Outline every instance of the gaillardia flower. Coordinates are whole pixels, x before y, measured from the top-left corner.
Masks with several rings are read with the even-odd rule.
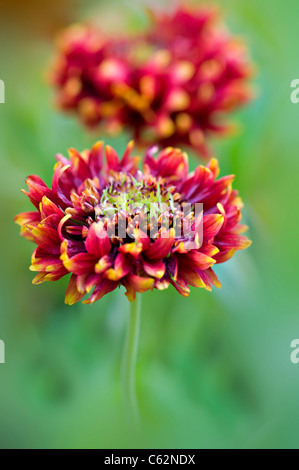
[[[93,126],[103,123],[107,130],[116,132],[125,127],[130,131],[139,144],[148,147],[154,144],[165,146],[187,146],[206,157],[210,152],[207,141],[210,136],[228,133],[232,127],[227,121],[227,115],[250,100],[252,95],[248,83],[252,70],[243,44],[224,29],[214,9],[199,7],[192,9],[181,7],[171,14],[153,14],[150,27],[143,35],[122,40],[104,38],[99,32],[83,26],[69,29],[61,38],[58,57],[50,79],[57,92],[58,106],[64,110],[75,110],[86,125]]]
[[[69,151],[70,160],[58,154],[51,189],[36,175],[26,179],[29,189],[26,193],[36,210],[17,215],[15,220],[21,227],[21,235],[35,243],[37,247],[33,252],[31,270],[38,273],[33,280],[34,284],[57,280],[71,273],[65,300],[68,305],[80,300],[88,293],[89,297],[84,303],[93,303],[120,285],[125,286],[128,300],[133,301],[137,292],[141,293],[155,288],[161,290],[173,285],[182,296],[189,296],[191,286],[202,287],[210,291],[212,285],[219,287],[219,282],[213,270],[214,264],[226,261],[238,250],[248,247],[251,242],[241,234],[247,227],[240,224],[242,203],[236,190],[232,190],[233,175],[218,179],[218,164],[214,158],[207,166],[198,166],[193,173],[188,174],[188,156],[178,149],[169,147],[156,154],[156,149],[152,147],[146,154],[142,171],[137,166],[139,158],[131,155],[133,143],[129,143],[121,159],[111,147],[98,142],[91,149],[80,153],[73,149]],[[198,204],[201,210],[195,211]]]
[[[139,87],[141,91],[143,80],[148,82],[145,94],[149,99],[153,119],[145,119],[140,131],[154,130],[156,142],[162,145],[188,145],[203,155],[208,155],[210,151],[207,142],[209,136],[228,133],[234,128],[227,121],[227,115],[249,101],[253,97],[248,82],[254,71],[248,60],[246,48],[240,39],[232,36],[220,21],[215,8],[201,7],[194,8],[182,6],[170,14],[153,14],[151,27],[145,39],[152,49],[150,59],[140,68]]]

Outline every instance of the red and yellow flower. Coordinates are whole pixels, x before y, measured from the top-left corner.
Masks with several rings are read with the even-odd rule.
[[[153,14],[150,29],[140,36],[124,40],[112,40],[87,27],[73,28],[65,33],[60,42],[60,50],[55,68],[52,72],[52,82],[57,91],[58,103],[61,109],[76,111],[85,124],[93,126],[103,123],[106,129],[116,133],[124,127],[130,130],[138,143],[147,147],[156,143],[162,146],[188,146],[205,157],[211,152],[208,143],[209,136],[227,134],[233,127],[227,123],[227,116],[234,110],[248,102],[252,95],[247,81],[252,75],[252,68],[248,61],[246,49],[240,40],[233,37],[224,29],[214,9],[198,7],[194,9],[181,7],[171,14]]]
[[[221,287],[212,267],[229,259],[235,251],[249,247],[250,241],[241,234],[247,227],[240,224],[242,203],[236,190],[232,189],[233,176],[226,176],[218,179],[218,162],[214,159],[206,166],[198,166],[194,172],[188,174],[188,156],[178,149],[169,147],[155,155],[155,148],[147,152],[142,170],[138,168],[139,157],[131,156],[133,142],[129,143],[121,159],[111,147],[98,142],[91,149],[80,153],[73,149],[69,151],[70,160],[58,154],[50,189],[38,176],[27,177],[28,191],[24,191],[36,210],[17,215],[15,220],[21,227],[21,235],[37,244],[32,256],[31,270],[37,272],[33,284],[57,280],[71,273],[65,300],[67,304],[72,304],[82,299],[86,294],[90,294],[85,303],[93,303],[120,285],[125,286],[128,300],[133,301],[137,292],[155,289],[165,290],[171,283],[182,296],[189,296],[191,286],[202,287],[210,291],[212,285]],[[188,236],[178,229],[178,221],[195,229]],[[204,206],[198,218],[194,216],[193,208],[198,202]],[[188,203],[192,209],[186,216],[181,209],[184,203]],[[155,217],[148,216],[149,205],[154,209]],[[199,218],[201,223],[202,233],[199,238]]]

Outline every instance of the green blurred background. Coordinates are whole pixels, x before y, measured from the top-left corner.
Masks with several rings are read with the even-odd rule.
[[[143,6],[163,3],[167,9],[173,2],[65,0],[51,2],[0,0],[0,77],[6,84],[6,103],[0,105],[1,205],[1,297],[0,338],[6,342],[6,364],[0,364],[0,448],[7,448],[255,448],[298,448],[299,396],[299,366],[290,362],[290,340],[299,337],[298,281],[299,250],[298,245],[299,106],[290,102],[290,81],[299,77],[298,54],[298,0],[225,0],[221,2],[225,19],[233,32],[242,35],[247,42],[257,69],[256,85],[257,99],[234,117],[241,125],[239,135],[214,143],[223,173],[237,173],[236,184],[245,203],[244,218],[249,225],[252,247],[216,269],[224,287],[211,293],[195,288],[188,299],[179,296],[174,289],[144,294],[140,344],[137,368],[138,393],[143,421],[143,431],[137,436],[128,432],[123,416],[120,383],[121,356],[128,314],[128,305],[122,291],[116,291],[92,306],[65,306],[63,301],[67,280],[34,286],[30,283],[34,275],[28,269],[33,245],[20,238],[18,227],[13,224],[13,215],[24,210],[31,210],[29,202],[20,192],[26,175],[37,174],[50,184],[55,152],[66,153],[67,147],[86,148],[100,137],[121,150],[129,136],[113,139],[97,134],[87,134],[73,118],[60,115],[52,106],[53,96],[45,81],[44,72],[53,53],[53,39],[60,28],[74,21],[98,17],[98,24],[106,30],[138,30],[146,24]],[[191,156],[191,167],[195,168],[196,160]]]

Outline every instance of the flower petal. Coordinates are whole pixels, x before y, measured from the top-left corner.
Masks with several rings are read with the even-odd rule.
[[[136,258],[139,256],[143,249],[143,247],[142,243],[137,243],[133,242],[131,243],[126,243],[120,246],[119,249],[120,252],[125,254],[129,254]]]
[[[96,286],[92,294],[89,299],[88,299],[82,302],[85,304],[90,304],[95,302],[100,299],[105,295],[116,289],[117,285],[118,287],[118,282],[114,282],[109,280],[104,279],[97,285]]]
[[[110,280],[113,281],[118,281],[129,273],[130,269],[130,265],[126,257],[123,253],[119,253],[116,257],[113,268],[109,268],[109,269],[105,271],[104,276],[105,278]]]
[[[185,281],[182,277],[178,276],[178,277],[175,282],[174,279],[170,278],[169,277],[169,281],[182,296],[187,297],[188,297],[190,293],[190,289]]]
[[[215,260],[205,254],[198,251],[193,250],[191,251],[185,255],[178,255],[179,262],[179,266],[186,266],[191,267],[191,268],[196,270],[200,269],[203,270],[207,269],[212,266],[215,262]]]
[[[100,141],[93,145],[93,146],[89,154],[89,165],[91,173],[93,177],[99,177],[102,169],[103,163],[103,142]]]
[[[222,234],[218,237],[215,238],[215,244],[220,250],[221,251],[226,251],[232,249],[236,250],[240,250],[248,248],[252,243],[252,241],[247,238],[247,237],[235,234],[232,234],[228,233],[226,234]]]
[[[175,238],[175,232],[173,228],[170,229],[170,230],[164,233],[162,237],[158,238],[151,246],[149,249],[144,252],[145,255],[147,259],[151,260],[152,259],[162,259],[166,257],[167,257],[170,252],[174,242]]]
[[[167,177],[172,180],[185,179],[187,175],[188,171],[188,158],[186,153],[176,148],[168,147],[160,152],[158,156],[157,160],[154,160],[151,153],[148,153],[146,157],[145,162],[151,169],[151,173],[155,176]]]
[[[40,212],[41,216],[43,219],[51,215],[55,214],[59,216],[59,217],[63,217],[64,215],[63,211],[53,202],[46,196],[43,196],[40,205]]]
[[[30,175],[25,181],[27,184],[29,188],[29,192],[23,191],[29,198],[33,205],[38,209],[43,196],[45,195],[49,197],[52,195],[52,192],[43,181],[42,179],[35,175]]]
[[[224,221],[224,217],[220,214],[212,214],[210,215],[205,215],[203,218],[203,239],[204,241],[208,241],[212,239],[217,235],[220,230],[222,226]]]
[[[85,274],[94,272],[95,261],[96,263],[95,257],[87,253],[79,253],[74,256],[70,258],[65,259],[63,255],[62,257],[64,266],[68,271],[73,273],[77,275],[83,275]]]
[[[206,285],[198,272],[190,268],[184,267],[184,269],[180,269],[180,275],[184,280],[186,283],[192,286],[200,288],[205,287],[206,287]]]
[[[99,274],[102,273],[112,266],[112,261],[110,256],[106,255],[105,255],[96,263],[95,268],[95,273]]]
[[[54,255],[60,253],[60,241],[57,230],[50,227],[43,226],[40,224],[36,227],[28,224],[28,229],[29,229],[36,244],[42,248],[49,253]]]
[[[165,272],[165,265],[162,261],[158,260],[150,261],[143,260],[142,265],[145,272],[150,276],[160,279],[164,276]]]
[[[102,221],[97,223],[93,223],[89,228],[87,237],[85,242],[85,246],[88,253],[93,255],[96,257],[101,258],[109,253],[111,248],[111,242],[109,238],[106,229],[105,231]]]
[[[68,284],[65,296],[65,303],[68,305],[72,305],[77,302],[81,300],[85,295],[87,291],[81,292],[80,292],[77,286],[77,276],[73,273]]]
[[[136,292],[143,293],[153,288],[154,284],[154,280],[153,278],[143,277],[131,273],[128,275],[122,280],[122,284],[127,288],[127,292],[125,294],[131,302],[135,300]]]

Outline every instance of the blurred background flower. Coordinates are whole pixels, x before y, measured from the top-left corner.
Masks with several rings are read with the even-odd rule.
[[[205,157],[211,152],[207,140],[212,135],[225,135],[233,129],[227,122],[227,114],[248,102],[252,95],[248,81],[252,74],[252,68],[247,57],[247,52],[241,40],[228,33],[224,27],[215,8],[179,6],[173,13],[163,13],[152,10],[150,26],[141,34],[131,37],[128,31],[121,39],[116,32],[106,36],[101,29],[80,25],[68,29],[61,36],[58,43],[59,53],[50,72],[50,80],[56,91],[56,102],[62,110],[75,111],[86,126],[95,127],[102,123],[102,128],[117,134],[126,127],[137,142],[145,147],[156,144],[189,147]]]
[[[145,293],[137,371],[138,388],[144,431],[136,441],[126,430],[121,411],[121,393],[119,387],[120,360],[127,316],[122,293],[104,297],[100,304],[65,306],[61,303],[66,287],[65,280],[31,287],[32,272],[25,275],[33,246],[21,241],[12,217],[21,210],[28,211],[28,202],[18,190],[24,186],[24,175],[37,174],[49,185],[52,177],[52,157],[58,151],[65,153],[70,146],[80,149],[90,148],[95,140],[101,138],[121,152],[129,138],[124,132],[116,138],[86,134],[78,123],[56,111],[50,105],[52,93],[45,81],[43,74],[53,51],[54,34],[46,35],[36,25],[28,2],[15,2],[14,16],[1,9],[0,78],[5,81],[6,104],[0,104],[0,149],[2,178],[0,188],[2,225],[1,236],[1,298],[0,337],[6,345],[6,364],[0,364],[0,447],[165,447],[181,448],[204,447],[298,447],[297,431],[299,415],[298,397],[299,387],[297,366],[290,362],[290,341],[298,336],[299,327],[298,304],[298,177],[299,172],[298,143],[299,107],[290,102],[290,83],[298,74],[297,57],[299,4],[297,0],[287,0],[283,3],[271,0],[222,0],[225,21],[234,34],[243,36],[258,67],[255,83],[259,91],[257,100],[237,113],[236,120],[243,125],[239,135],[214,143],[222,174],[237,174],[235,185],[239,190],[245,203],[244,218],[250,227],[252,247],[215,269],[218,276],[226,281],[224,287],[211,293],[194,288],[188,300],[169,291]],[[149,21],[142,13],[140,0],[82,1],[61,2],[67,11],[67,18],[54,27],[55,31],[73,21],[82,21],[99,16],[106,31],[119,27],[137,34]],[[39,5],[39,23],[46,23],[51,19]],[[148,1],[147,6],[159,4],[172,9],[173,1],[156,2]],[[191,158],[191,170],[199,163]],[[25,16],[23,4],[29,5]],[[33,27],[20,27],[23,22]]]

